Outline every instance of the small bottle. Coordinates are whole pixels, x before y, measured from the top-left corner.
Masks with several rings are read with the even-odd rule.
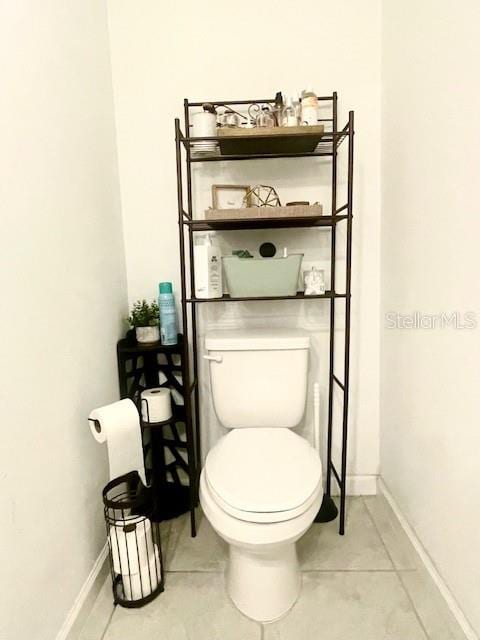
[[[282,120],[284,105],[283,99],[282,92],[277,92],[275,97],[274,108],[274,112],[275,122],[276,126],[282,126]]]
[[[297,119],[297,123],[301,124],[301,102],[300,97],[298,92],[295,92],[292,97],[292,101],[296,116]]]
[[[175,302],[171,282],[163,282],[159,284],[159,298],[160,332],[161,344],[166,346],[171,345],[176,345],[178,341],[178,335]]]
[[[204,238],[203,242],[194,246],[195,294],[197,298],[206,299],[210,299],[221,298],[223,294],[222,279],[222,266],[221,253],[220,248],[212,244],[211,234],[207,233]]]
[[[286,99],[285,106],[283,110],[282,119],[282,126],[287,127],[294,126],[298,125],[297,115],[296,114],[292,99],[289,95]]]
[[[312,88],[308,88],[302,92],[301,107],[301,125],[316,125],[318,118],[318,99]]]

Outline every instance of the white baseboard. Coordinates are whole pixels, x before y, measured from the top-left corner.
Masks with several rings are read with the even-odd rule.
[[[75,631],[79,631],[78,627],[82,625],[89,612],[102,585],[105,578],[107,568],[108,544],[106,543],[95,562],[91,571],[80,591],[60,630],[54,640],[70,640],[73,636]]]
[[[377,485],[378,475],[347,475],[346,484],[346,494],[352,496],[377,495]],[[332,477],[332,495],[336,496],[339,495],[339,489],[336,480]]]
[[[446,583],[438,571],[414,530],[408,522],[394,498],[387,487],[383,479],[379,476],[378,481],[379,491],[383,494],[424,565],[429,574],[445,600],[452,614],[461,628],[468,640],[479,640],[478,636],[471,626]]]

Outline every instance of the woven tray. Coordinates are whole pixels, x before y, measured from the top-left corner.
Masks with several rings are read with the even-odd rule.
[[[206,210],[205,215],[206,220],[225,220],[275,218],[315,217],[323,215],[323,205],[319,204],[313,205],[298,205],[275,207],[252,207],[225,209],[216,209],[210,208]]]

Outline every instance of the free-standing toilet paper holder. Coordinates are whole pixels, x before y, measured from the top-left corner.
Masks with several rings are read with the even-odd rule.
[[[151,488],[144,485],[137,471],[133,471],[113,479],[104,488],[102,493],[108,545],[114,603],[129,608],[141,607],[151,601],[164,590],[164,575],[159,524],[150,519],[154,509],[154,496]]]

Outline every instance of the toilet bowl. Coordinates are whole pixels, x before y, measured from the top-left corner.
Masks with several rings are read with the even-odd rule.
[[[303,331],[285,329],[251,329],[207,333],[205,343],[209,365],[213,404],[220,423],[230,431],[209,451],[201,474],[199,493],[203,511],[214,529],[230,546],[226,574],[226,590],[238,609],[248,617],[260,622],[269,622],[282,617],[294,604],[300,593],[301,581],[295,543],[310,527],[320,507],[323,492],[321,462],[318,454],[307,441],[290,430],[301,422],[305,409],[310,338]]]
[[[273,621],[286,614],[298,598],[301,582],[295,543],[310,527],[320,507],[322,496],[321,464],[317,454],[304,439],[286,429],[256,429],[235,429],[227,435],[209,452],[200,480],[200,500],[204,513],[214,529],[229,545],[229,556],[226,575],[227,592],[238,609],[248,617],[261,622]]]

